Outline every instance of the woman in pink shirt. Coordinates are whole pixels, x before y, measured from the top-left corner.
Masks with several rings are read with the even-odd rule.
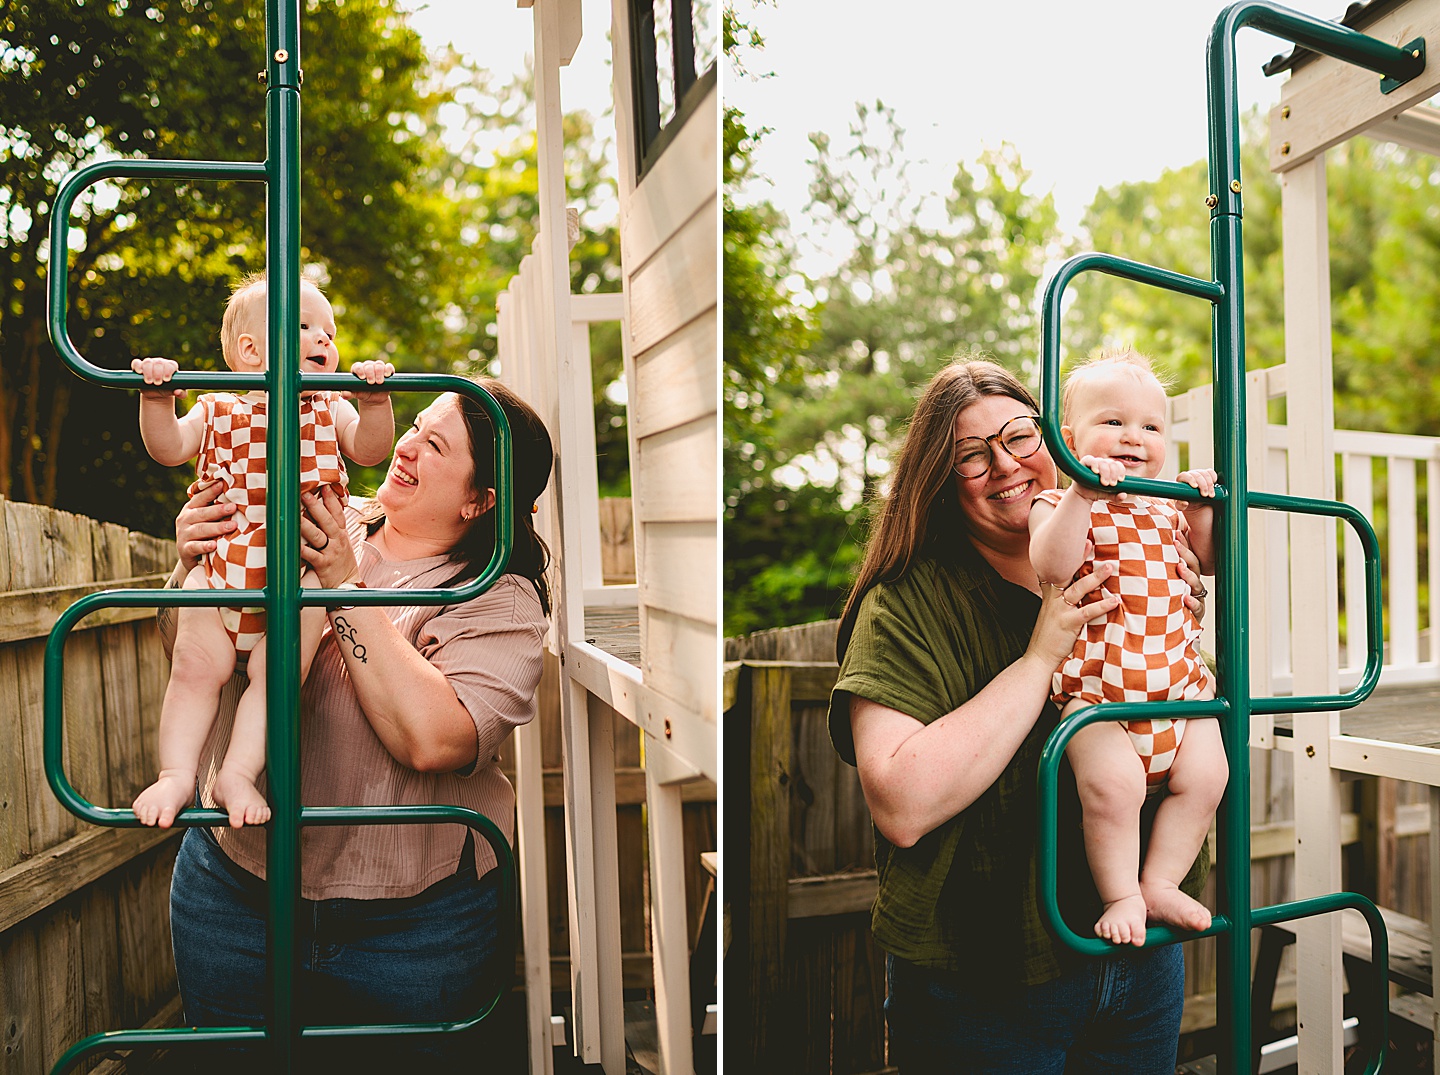
[[[307,805],[449,804],[477,809],[513,840],[513,790],[497,764],[499,746],[514,728],[534,717],[549,608],[548,550],[534,530],[532,506],[547,484],[552,462],[551,439],[534,411],[500,383],[482,382],[506,413],[512,431],[516,534],[507,573],[481,596],[453,605],[331,607],[323,642],[301,691],[301,799]],[[449,1021],[471,1017],[510,967],[492,966],[498,929],[498,886],[492,849],[460,825],[386,826],[302,827],[302,908],[295,941],[304,966],[295,986],[303,1025]],[[302,557],[326,588],[438,588],[458,585],[482,572],[494,551],[494,440],[487,412],[465,395],[442,395],[399,438],[386,478],[372,501],[344,504],[331,492],[303,496]],[[188,830],[177,858],[171,889],[172,940],[187,1023],[204,1026],[260,1025],[266,1021],[266,940],[265,833],[260,827]],[[433,1064],[476,1057],[473,1036],[313,1041],[314,1059],[371,1067],[416,1059]],[[232,526],[231,508],[201,492],[176,520],[182,574]],[[213,785],[235,710],[233,681],[200,764],[199,802],[213,806]],[[251,1070],[258,1056],[239,1057]]]

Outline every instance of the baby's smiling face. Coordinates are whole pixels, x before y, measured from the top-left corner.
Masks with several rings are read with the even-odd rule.
[[[1132,366],[1117,365],[1086,371],[1074,389],[1070,413],[1062,430],[1067,443],[1078,457],[1093,456],[1113,459],[1123,463],[1127,474],[1145,478],[1157,477],[1166,459],[1165,430],[1165,391],[1154,375]]]
[[[336,342],[336,326],[332,307],[324,295],[312,286],[302,286],[300,301],[300,368],[302,373],[333,373],[338,367],[339,357]]]

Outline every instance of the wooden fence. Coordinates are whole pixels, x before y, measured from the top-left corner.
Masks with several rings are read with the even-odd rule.
[[[40,1075],[77,1039],[99,1030],[171,1023],[179,1011],[169,950],[168,882],[177,842],[169,832],[90,828],[62,809],[46,784],[42,763],[42,664],[45,637],[60,611],[83,594],[106,587],[160,586],[173,564],[174,544],[51,509],[0,499],[0,972],[0,1075]],[[72,633],[65,652],[66,768],[78,792],[100,806],[127,805],[152,777],[159,708],[168,671],[149,609],[111,609],[88,618]],[[118,1063],[101,1059],[98,1070],[115,1070]]]
[[[852,1074],[885,1070],[885,958],[869,932],[869,912],[875,889],[872,830],[854,769],[842,762],[831,747],[826,724],[827,698],[836,678],[833,623],[761,633],[742,640],[727,640],[723,703],[726,758],[749,758],[748,779],[727,779],[727,793],[749,804],[749,857],[731,855],[725,867],[731,934],[727,966],[733,1028],[726,1038],[727,1058],[736,1051],[741,1069]]]

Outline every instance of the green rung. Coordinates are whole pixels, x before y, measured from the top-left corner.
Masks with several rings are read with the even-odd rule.
[[[300,897],[299,834],[302,825],[462,823],[481,835],[495,851],[500,872],[498,967],[513,966],[516,881],[513,852],[494,822],[470,809],[448,806],[302,808],[299,797],[299,608],[343,602],[348,605],[435,605],[466,601],[487,589],[505,571],[512,547],[514,519],[511,432],[505,414],[493,397],[468,379],[454,376],[400,374],[386,380],[386,391],[452,391],[472,396],[486,410],[495,433],[496,546],[490,562],[477,578],[452,589],[394,591],[301,589],[299,514],[288,497],[267,497],[267,581],[262,591],[111,590],[89,595],[65,610],[50,633],[45,653],[44,752],[46,779],[65,808],[95,825],[138,827],[133,810],[96,807],[77,794],[63,768],[63,650],[68,633],[85,615],[104,607],[231,605],[239,599],[267,610],[270,658],[267,662],[267,778],[272,809],[267,838],[269,911],[268,956],[271,1023],[265,1027],[104,1031],[75,1043],[51,1069],[57,1075],[88,1058],[112,1049],[213,1047],[244,1042],[268,1042],[267,1071],[293,1072],[299,1038],[424,1034],[465,1031],[490,1014],[506,991],[503,973],[493,995],[467,1020],[444,1023],[302,1027],[295,1022],[294,975],[300,967],[294,941]],[[170,384],[184,389],[266,390],[271,401],[267,480],[270,489],[296,488],[299,474],[299,395],[302,390],[366,390],[352,375],[299,373],[299,264],[300,102],[299,0],[266,0],[266,162],[106,160],[72,172],[60,185],[52,211],[50,250],[66,251],[70,212],[80,192],[111,177],[253,181],[266,183],[269,366],[265,374],[178,372]],[[79,376],[106,387],[133,390],[144,385],[139,374],[101,368],[85,360],[70,340],[67,327],[67,275],[61,262],[49,274],[49,332],[60,359]],[[226,824],[222,811],[188,809],[175,820],[181,826]]]
[[[1104,941],[1077,936],[1060,918],[1056,886],[1058,772],[1065,745],[1078,729],[1094,721],[1182,716],[1219,720],[1230,766],[1230,783],[1218,816],[1222,909],[1204,935],[1163,928],[1147,929],[1147,947],[1208,935],[1219,936],[1217,981],[1220,988],[1218,1070],[1224,1075],[1249,1071],[1252,1053],[1250,970],[1251,929],[1267,924],[1351,908],[1362,912],[1370,926],[1376,964],[1384,967],[1388,946],[1384,923],[1373,903],[1358,894],[1343,892],[1265,908],[1251,909],[1248,733],[1251,713],[1331,711],[1354,706],[1367,697],[1378,679],[1381,660],[1380,570],[1378,542],[1365,517],[1349,505],[1249,491],[1245,464],[1244,311],[1240,129],[1236,89],[1234,39],[1243,26],[1260,29],[1316,51],[1379,73],[1398,86],[1424,70],[1424,40],[1399,48],[1344,27],[1261,0],[1240,0],[1219,13],[1208,42],[1209,162],[1213,280],[1202,280],[1096,252],[1068,260],[1045,289],[1042,327],[1042,425],[1058,465],[1075,479],[1093,487],[1099,482],[1065,445],[1060,435],[1059,377],[1062,298],[1067,284],[1082,272],[1097,271],[1206,300],[1213,305],[1213,403],[1216,467],[1226,482],[1216,492],[1218,689],[1214,702],[1108,704],[1079,711],[1062,721],[1046,743],[1040,764],[1039,866],[1042,916],[1061,942],[1080,952],[1101,956],[1118,950]],[[1343,519],[1358,532],[1366,556],[1367,664],[1360,685],[1345,695],[1276,699],[1253,699],[1245,631],[1248,587],[1248,508],[1320,514]],[[1379,975],[1379,991],[1363,1025],[1371,1049],[1366,1075],[1383,1069],[1388,1007],[1385,976]],[[1126,487],[1139,494],[1189,499],[1194,490],[1177,482],[1126,478]]]

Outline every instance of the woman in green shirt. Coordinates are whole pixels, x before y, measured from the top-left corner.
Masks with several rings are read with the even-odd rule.
[[[875,826],[879,890],[873,914],[874,936],[890,955],[887,1008],[893,1055],[904,1075],[930,1072],[1172,1073],[1183,1003],[1183,958],[1178,945],[1083,958],[1056,943],[1040,921],[1036,888],[1037,768],[1040,751],[1060,716],[1049,699],[1052,674],[1085,624],[1108,614],[1120,599],[1101,590],[1106,568],[1066,587],[1040,587],[1030,563],[1028,517],[1035,494],[1057,485],[1057,471],[1040,435],[1036,400],[1006,369],[987,361],[958,361],[935,375],[916,407],[839,633],[840,674],[829,711],[836,751],[857,768]],[[1062,797],[1060,892],[1067,919],[1088,926],[1096,898],[1085,862],[1072,783]],[[1204,851],[1183,888],[1194,895],[1208,868]],[[1186,580],[1203,593],[1192,561]]]

